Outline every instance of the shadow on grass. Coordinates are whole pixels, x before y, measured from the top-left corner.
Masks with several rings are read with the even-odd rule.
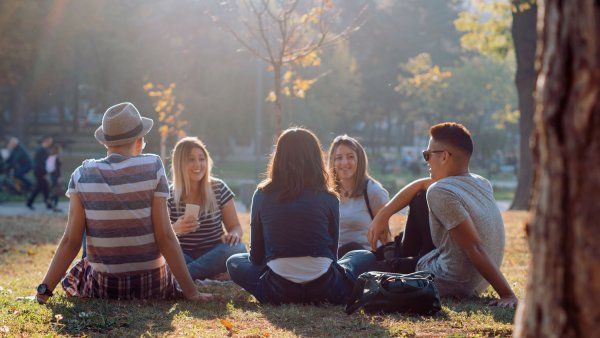
[[[313,305],[303,305],[290,304],[281,306],[263,305],[259,305],[259,310],[271,324],[299,336],[346,336],[350,335],[363,336],[390,336],[388,329],[382,325],[382,321],[374,320],[371,317],[363,315],[351,315],[349,316],[344,313],[344,307],[326,304],[317,306]]]
[[[487,304],[493,299],[488,297],[484,297],[480,298],[472,298],[463,300],[451,299],[442,299],[442,304],[450,311],[466,315],[466,316],[471,317],[480,315],[483,316],[492,316],[495,322],[506,324],[512,324],[514,320],[515,309],[490,306]]]
[[[60,297],[48,304],[57,323],[54,327],[58,333],[78,336],[104,334],[112,336],[139,336],[143,335],[154,336],[172,333],[176,330],[172,321],[179,315],[192,316],[201,319],[212,319],[224,316],[227,312],[225,304],[221,302],[199,304],[183,300],[172,300],[168,301],[150,300],[118,301],[114,300],[85,299]]]
[[[345,314],[343,306],[323,305],[319,306],[307,305],[287,305],[277,306],[248,302],[247,298],[241,297],[232,301],[234,308],[260,313],[274,326],[300,336],[379,336],[383,337],[400,336],[409,336],[429,333],[435,335],[441,334],[439,326],[446,326],[454,330],[471,330],[480,334],[496,336],[503,336],[512,334],[512,329],[497,324],[512,324],[514,318],[515,310],[487,306],[489,299],[484,298],[464,300],[442,299],[443,310],[432,316],[411,315],[398,313],[382,314],[367,314],[361,311],[349,316]],[[481,327],[468,327],[468,322],[482,322]],[[490,317],[494,319],[484,319]]]
[[[374,336],[390,336],[387,328],[382,326],[380,322],[374,321],[369,316],[359,315],[346,316],[343,306],[339,306],[327,304],[319,305],[311,305],[289,304],[278,306],[266,304],[261,304],[255,300],[249,301],[252,296],[242,289],[233,285],[228,291],[229,301],[228,308],[232,311],[238,310],[257,313],[264,316],[266,320],[274,326],[298,336]]]

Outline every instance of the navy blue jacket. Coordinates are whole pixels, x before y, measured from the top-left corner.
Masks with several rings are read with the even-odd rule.
[[[19,170],[22,172],[28,172],[32,166],[31,159],[29,155],[26,150],[20,142],[11,152],[8,158],[6,163],[8,167],[14,168],[15,170]]]
[[[306,189],[294,200],[283,202],[278,201],[276,192],[266,193],[257,189],[254,193],[251,210],[251,229],[250,260],[255,265],[263,265],[273,259],[279,258],[308,256],[317,257],[328,257],[336,262],[339,234],[339,201],[336,196],[326,192],[318,192]]]

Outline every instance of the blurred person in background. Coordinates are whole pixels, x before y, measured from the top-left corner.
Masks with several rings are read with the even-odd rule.
[[[27,191],[31,188],[32,184],[30,180],[25,176],[32,170],[32,161],[26,149],[17,137],[11,137],[6,148],[9,153],[9,155],[5,163],[5,168],[6,172],[13,171],[13,176],[21,182],[20,191]]]
[[[62,185],[60,181],[61,175],[61,159],[60,161],[61,146],[58,144],[54,144],[51,149],[50,154],[47,159],[46,164],[46,170],[48,174],[50,183],[50,194],[48,203],[52,206],[52,210],[55,212],[59,212],[61,211],[58,207],[58,203],[59,197],[63,192]]]
[[[40,146],[36,151],[33,162],[33,167],[36,183],[26,204],[29,209],[34,210],[33,204],[39,193],[42,193],[46,206],[49,210],[53,208],[49,202],[49,184],[47,179],[46,162],[48,158],[50,149],[54,142],[53,138],[49,136],[46,136],[42,138]]]

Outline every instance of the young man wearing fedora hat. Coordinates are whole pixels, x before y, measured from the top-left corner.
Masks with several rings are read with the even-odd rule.
[[[141,116],[133,104],[126,102],[108,108],[103,117],[102,124],[95,132],[95,138],[108,149],[106,158],[85,160],[72,174],[67,193],[70,200],[69,217],[65,232],[44,279],[37,289],[37,302],[45,303],[79,251],[84,230],[86,234],[87,255],[73,266],[61,283],[68,296],[120,299],[162,299],[178,297],[181,293],[188,299],[206,301],[212,299],[212,294],[199,294],[186,267],[180,246],[170,224],[166,203],[169,192],[164,168],[159,155],[141,153],[145,145],[144,137],[153,126],[153,120]]]

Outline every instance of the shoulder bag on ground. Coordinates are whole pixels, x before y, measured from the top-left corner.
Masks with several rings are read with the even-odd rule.
[[[361,307],[367,312],[371,313],[386,312],[397,312],[427,315],[432,315],[441,310],[440,300],[438,291],[433,282],[435,276],[431,273],[426,271],[420,271],[409,274],[388,273],[384,272],[371,271],[361,274],[356,283],[345,310],[346,314],[351,314]]]

